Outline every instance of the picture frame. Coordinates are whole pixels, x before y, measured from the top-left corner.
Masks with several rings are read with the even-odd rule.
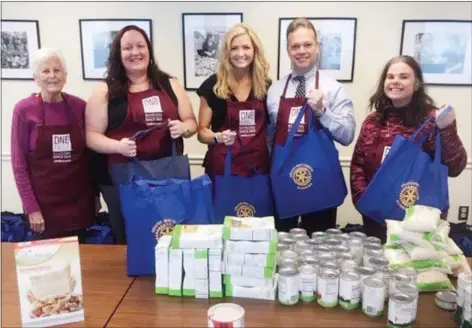
[[[152,19],[79,19],[80,39],[83,80],[103,80],[106,73],[106,64],[109,54],[109,49],[115,35],[124,27],[128,25],[135,25],[143,29],[148,36],[152,44]]]
[[[208,77],[216,72],[220,47],[220,43],[223,41],[225,33],[234,25],[243,22],[243,13],[182,13],[182,31],[184,66],[184,86],[187,91],[196,91],[200,86]]]
[[[39,24],[38,20],[1,20],[2,29],[1,32],[1,64],[2,80],[34,80],[32,65],[33,56],[40,47],[40,39]]]
[[[416,59],[422,68],[425,84],[430,85],[468,86],[472,85],[471,58],[472,20],[403,20],[400,48],[400,55],[409,55]]]
[[[320,70],[340,82],[352,82],[354,75],[357,23],[357,18],[351,17],[309,17],[308,20],[314,25],[320,45],[320,51],[319,64]],[[279,79],[288,74],[292,71],[291,63],[287,51],[287,45],[286,32],[288,25],[296,18],[290,17],[279,17],[278,58],[277,75]]]

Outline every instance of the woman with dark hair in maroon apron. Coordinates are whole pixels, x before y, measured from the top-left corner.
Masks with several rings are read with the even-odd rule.
[[[85,101],[74,96],[61,92],[67,77],[64,59],[59,51],[53,48],[43,48],[38,51],[34,64],[34,79],[41,89],[40,93],[32,95],[22,100],[15,106],[12,127],[12,157],[13,171],[25,212],[32,230],[40,234],[41,238],[50,238],[77,235],[81,244],[86,240],[86,229],[92,225],[94,216],[99,208],[98,189],[93,187],[85,140],[84,121]]]
[[[267,131],[268,117],[265,105],[265,100],[270,80],[268,76],[268,64],[264,57],[262,45],[254,31],[246,24],[237,24],[226,33],[221,50],[219,68],[217,73],[205,80],[197,91],[201,101],[199,116],[199,140],[209,146],[204,161],[205,172],[209,175],[213,182],[216,220],[222,221],[224,215],[245,216],[261,216],[272,215],[272,201],[269,207],[270,191],[265,189],[264,185],[253,185],[251,189],[238,190],[237,186],[238,180],[228,181],[233,177],[251,177],[262,176],[268,173],[270,160],[267,142]],[[231,166],[225,170],[225,158],[231,159]],[[249,198],[245,201],[239,201],[244,194]],[[223,183],[227,184],[228,188],[221,187]]]
[[[88,102],[86,112],[87,145],[97,152],[95,156],[101,169],[99,180],[101,189],[110,211],[110,221],[116,242],[120,244],[126,244],[125,224],[120,209],[119,197],[110,177],[108,169],[110,165],[128,162],[133,158],[140,160],[153,160],[171,156],[171,140],[176,140],[178,154],[183,152],[183,137],[188,138],[196,132],[196,120],[188,97],[184,89],[177,80],[159,69],[154,58],[151,42],[145,31],[133,25],[122,28],[111,44],[106,80],[98,85]],[[151,129],[158,126],[144,137],[134,140],[133,136],[139,131]]]

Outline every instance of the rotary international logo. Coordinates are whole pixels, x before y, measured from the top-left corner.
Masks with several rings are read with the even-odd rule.
[[[153,226],[152,231],[155,235],[156,241],[157,241],[164,235],[171,235],[175,226],[177,222],[175,220],[168,218],[166,218],[158,222]]]
[[[310,166],[306,164],[298,164],[291,170],[290,175],[290,177],[295,184],[296,184],[298,189],[307,189],[311,187],[312,185],[313,172],[313,168]]]
[[[254,217],[254,216],[256,212],[254,206],[246,202],[242,202],[238,204],[237,204],[235,208],[234,209],[237,217]]]
[[[402,184],[401,189],[397,203],[401,208],[406,209],[414,205],[419,198],[419,184],[415,182],[408,182],[404,184]]]

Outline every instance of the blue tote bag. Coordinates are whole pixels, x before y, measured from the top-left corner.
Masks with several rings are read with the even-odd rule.
[[[429,134],[425,127],[433,117],[429,117],[409,139],[400,135],[396,136],[389,153],[355,206],[359,212],[383,224],[386,219],[400,220],[404,218],[406,209],[415,204],[427,205],[442,209],[448,207],[447,168],[441,164],[441,147],[439,130],[436,136],[436,148],[435,157],[432,161],[429,155],[423,151],[422,147]]]
[[[159,239],[163,235],[171,234],[176,224],[207,224],[212,220],[211,181],[207,175],[190,181],[179,179],[149,180],[132,178],[130,182],[119,186],[121,208],[125,221],[127,240],[127,272],[129,276],[155,276],[155,247]]]
[[[216,175],[215,180],[214,212],[216,221],[215,224],[222,224],[225,216],[250,217],[261,217],[273,215],[273,201],[271,191],[270,179],[268,174],[258,174],[248,177],[244,177],[231,174],[232,154],[232,147],[228,146],[225,159],[225,170],[224,175]]]
[[[318,128],[313,125],[313,113],[308,109],[308,130],[306,135],[294,138],[302,118],[307,109],[306,101],[292,127],[284,145],[274,145],[271,173],[271,179],[276,211],[281,219],[287,218],[336,207],[342,204],[347,194],[347,190],[339,159],[338,152],[328,130],[324,128]]]

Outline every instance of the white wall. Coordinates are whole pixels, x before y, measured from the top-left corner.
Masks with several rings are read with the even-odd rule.
[[[65,91],[87,99],[97,82],[83,81],[82,75],[78,19],[93,18],[143,18],[152,19],[155,54],[162,68],[179,78],[183,84],[183,53],[181,12],[243,12],[245,21],[254,27],[262,40],[271,66],[271,78],[277,79],[278,17],[357,17],[357,33],[354,81],[345,85],[354,103],[358,132],[367,112],[367,102],[375,87],[381,69],[388,59],[399,54],[402,23],[402,19],[472,19],[472,3],[425,2],[421,3],[397,2],[312,3],[228,2],[190,2],[186,3],[152,2],[81,3],[39,2],[3,2],[2,7],[2,19],[39,19],[41,46],[60,46],[66,58],[69,72]],[[21,211],[21,206],[12,175],[10,164],[10,132],[12,109],[16,102],[37,89],[31,81],[2,81],[2,210]],[[469,156],[471,152],[471,87],[441,87],[430,86],[429,91],[438,104],[451,103],[457,110],[459,132]],[[450,181],[451,219],[456,220],[459,205],[471,205],[471,165],[469,160],[467,168],[460,177]],[[187,141],[186,148],[192,163],[192,174],[197,175],[202,174],[201,161],[206,149],[195,137]],[[361,222],[349,195],[338,213],[339,224]],[[339,147],[345,178],[349,183],[349,164],[354,144],[348,147]],[[193,92],[189,92],[196,115],[198,113],[198,96]]]

